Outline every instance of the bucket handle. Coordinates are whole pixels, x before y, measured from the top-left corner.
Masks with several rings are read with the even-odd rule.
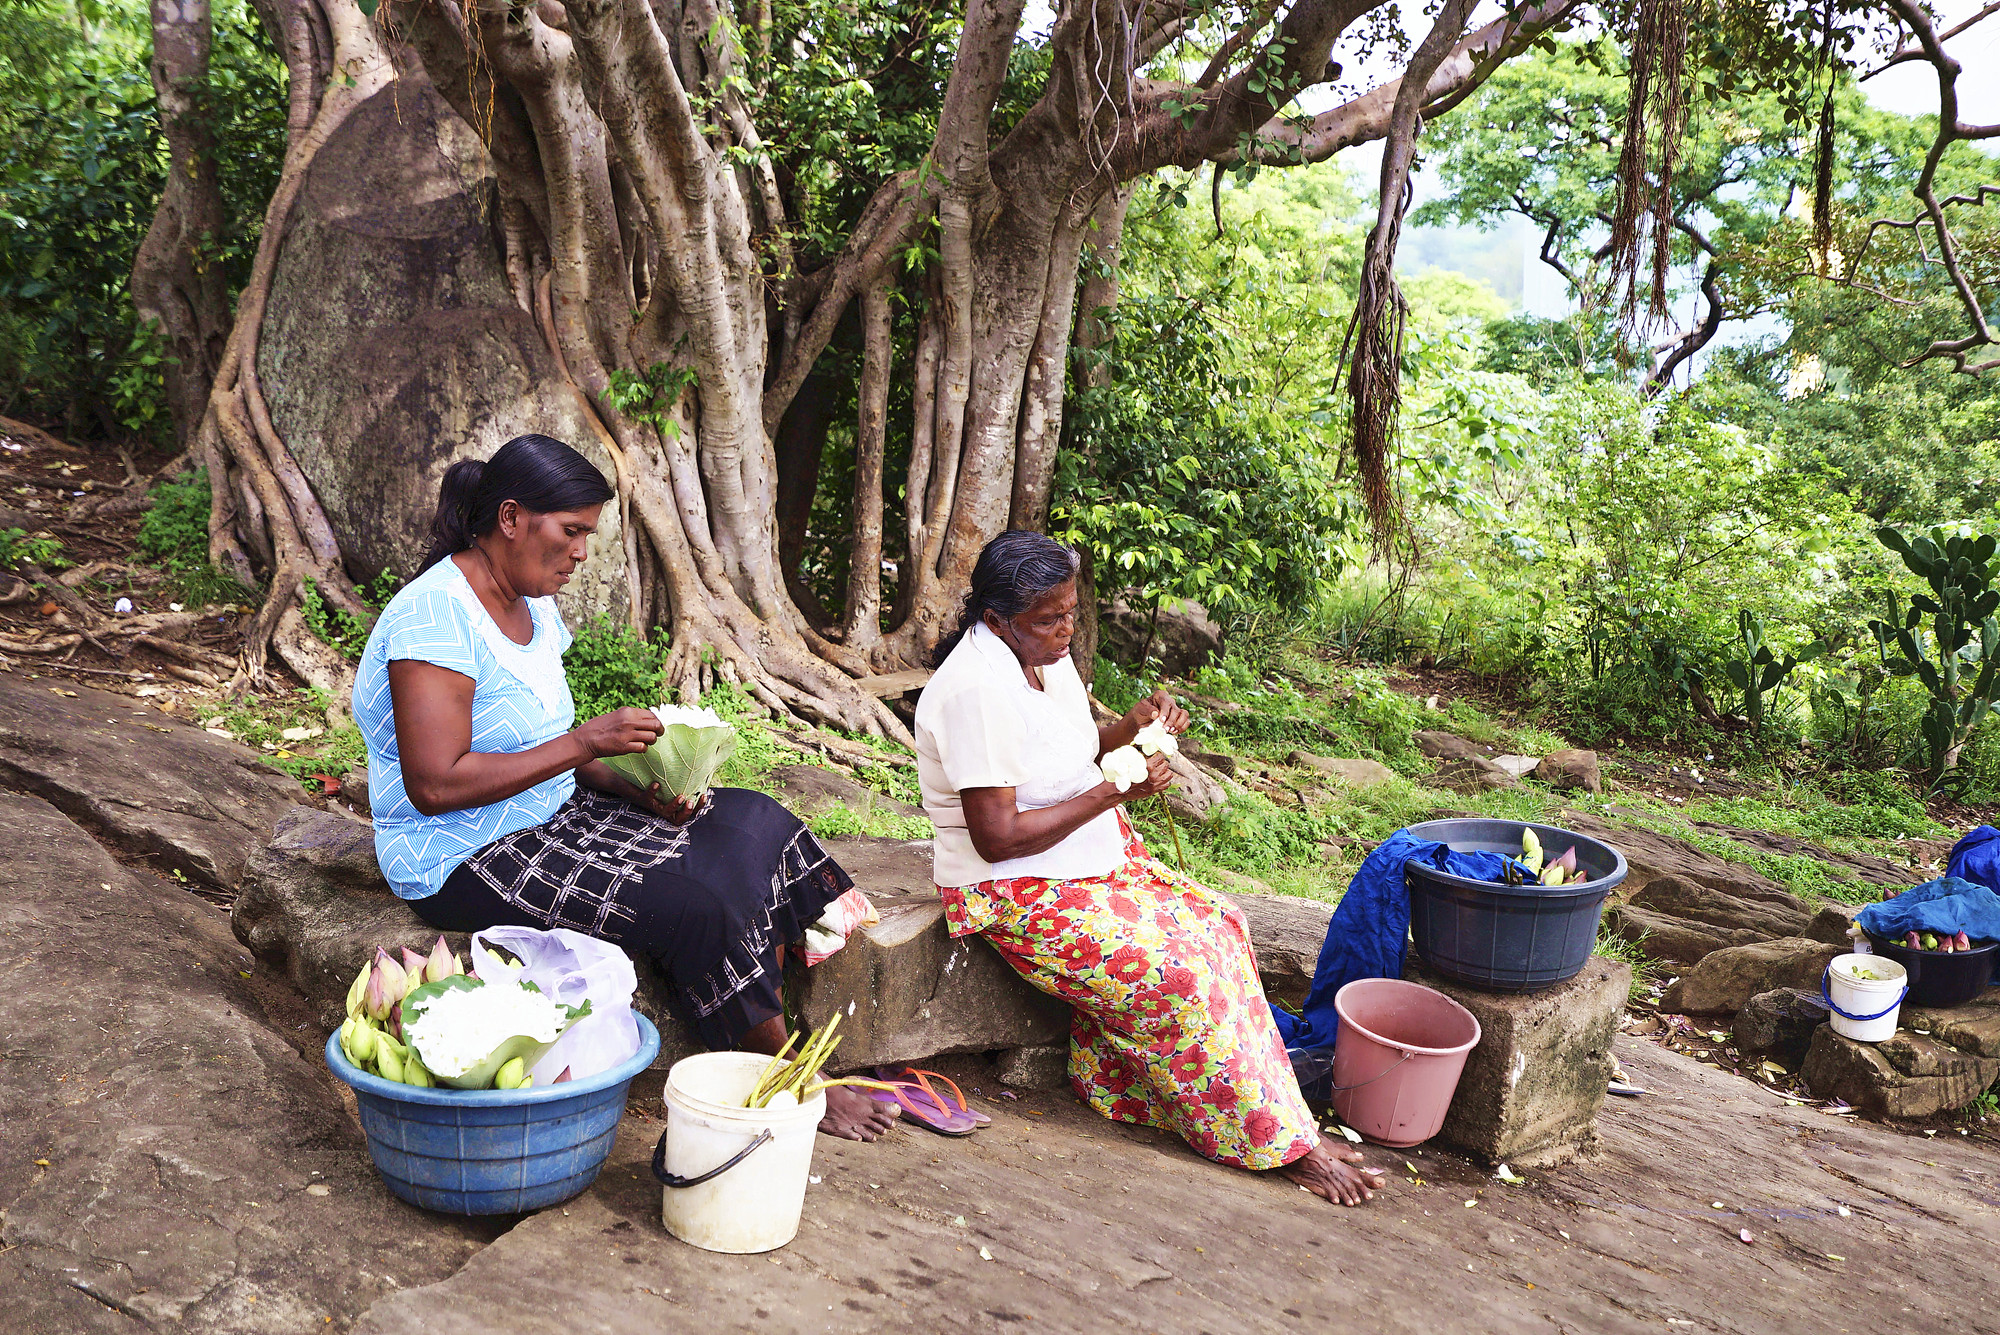
[[[760,1147],[774,1138],[770,1128],[761,1129],[757,1136],[739,1152],[712,1170],[693,1177],[682,1177],[667,1171],[665,1161],[667,1132],[663,1132],[654,1152],[652,1170],[656,1178],[669,1188],[689,1188],[709,1181],[741,1163]]]
[[[1847,1012],[1831,1000],[1829,985],[1830,967],[1822,974],[1822,995],[1827,1006],[1836,1013],[1854,1022],[1867,1022],[1887,1016],[1898,1009],[1908,991],[1907,982],[1890,1006],[1872,1015],[1858,1015]]]
[[[1416,1056],[1415,1052],[1405,1050],[1397,1062],[1371,1078],[1349,1086],[1330,1085],[1329,1090],[1333,1092],[1343,1092],[1361,1088],[1385,1077],[1396,1070],[1404,1063]]]

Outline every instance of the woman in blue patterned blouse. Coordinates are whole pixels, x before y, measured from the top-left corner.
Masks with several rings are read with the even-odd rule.
[[[508,442],[488,462],[460,461],[446,473],[423,570],[386,607],[369,637],[355,680],[354,713],[367,742],[378,862],[396,893],[441,931],[470,931],[501,924],[577,929],[648,955],[673,985],[683,1017],[709,1046],[776,1052],[784,1038],[778,954],[853,883],[795,816],[763,793],[719,787],[687,803],[640,790],[602,763],[602,757],[643,752],[662,728],[649,708],[622,708],[577,724],[561,661],[571,639],[552,596],[570,580],[613,490],[586,458],[549,436],[527,435]],[[824,1131],[854,1139],[872,1140],[893,1123],[895,1110],[854,1090],[830,1090]]]

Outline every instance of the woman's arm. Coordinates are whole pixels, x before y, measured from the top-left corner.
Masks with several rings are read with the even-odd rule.
[[[470,750],[475,681],[462,673],[418,660],[395,660],[387,664],[399,756],[406,794],[419,813],[432,815],[484,806],[510,798],[548,779],[604,756],[642,752],[663,731],[656,714],[647,709],[625,708],[589,720],[560,737],[518,753],[481,753]]]
[[[1158,754],[1148,758],[1148,779],[1120,793],[1109,783],[1102,783],[1078,796],[1053,806],[1023,811],[1017,809],[1014,787],[968,788],[960,794],[968,830],[976,852],[990,864],[1047,851],[1094,818],[1120,804],[1161,793],[1173,782],[1166,755]]]

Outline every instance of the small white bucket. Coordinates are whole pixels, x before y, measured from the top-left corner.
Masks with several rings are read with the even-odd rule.
[[[1829,1020],[1834,1032],[1857,1042],[1880,1043],[1896,1033],[1899,1007],[1907,990],[1907,971],[1901,964],[1877,954],[1849,954],[1836,957],[1828,966],[1823,979],[1823,995],[1832,1011]]]
[[[772,1058],[755,1053],[711,1052],[684,1058],[670,1069],[664,1092],[668,1125],[655,1155],[654,1170],[663,1183],[662,1220],[672,1235],[700,1248],[721,1253],[759,1253],[782,1247],[791,1241],[799,1228],[817,1125],[825,1113],[823,1091],[797,1107],[752,1109],[742,1106]]]

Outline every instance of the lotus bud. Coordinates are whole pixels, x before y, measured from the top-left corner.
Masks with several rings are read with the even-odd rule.
[[[403,1065],[400,1045],[393,1042],[383,1042],[378,1040],[375,1062],[378,1074],[383,1078],[400,1084],[403,1079]]]
[[[415,1053],[411,1052],[403,1066],[402,1083],[415,1087],[429,1088],[435,1086],[435,1080]]]
[[[342,1024],[339,1031],[341,1050],[350,1062],[359,1063],[355,1055],[351,1040],[352,1031],[355,1027],[355,1019],[350,1015]]]
[[[388,1030],[399,1042],[403,1040],[402,1015],[402,1004],[399,1000],[392,1009],[388,1021]]]
[[[452,958],[452,976],[464,976],[467,972],[467,968],[462,957],[454,954]]]
[[[1972,950],[1972,944],[1967,931],[1961,930],[1956,935],[1954,939],[1955,950],[1964,951]]]
[[[404,995],[426,981],[425,975],[428,964],[427,957],[406,947],[401,950],[402,958],[401,962],[405,972],[405,984]]]
[[[349,1037],[349,1055],[356,1065],[365,1067],[374,1057],[377,1049],[380,1032],[364,1019],[357,1019]]]
[[[345,1009],[349,1016],[361,1015],[368,983],[372,970],[372,961],[367,961],[357,974],[347,993]]]
[[[429,956],[424,972],[425,982],[437,982],[453,974],[455,961],[444,937],[440,935]]]
[[[522,1086],[526,1080],[526,1066],[522,1057],[517,1056],[502,1064],[496,1073],[494,1079],[494,1088],[499,1089],[514,1089]]]
[[[406,974],[400,965],[378,946],[366,995],[365,1010],[370,1017],[379,1021],[385,1020],[391,1009],[400,999],[406,989]]]
[[[1555,864],[1561,868],[1564,874],[1565,880],[1575,879],[1577,864],[1576,847],[1572,846],[1555,860]]]
[[[1912,949],[1920,949],[1921,947],[1918,934],[1914,929],[1906,932],[1904,943],[1907,948]]]

